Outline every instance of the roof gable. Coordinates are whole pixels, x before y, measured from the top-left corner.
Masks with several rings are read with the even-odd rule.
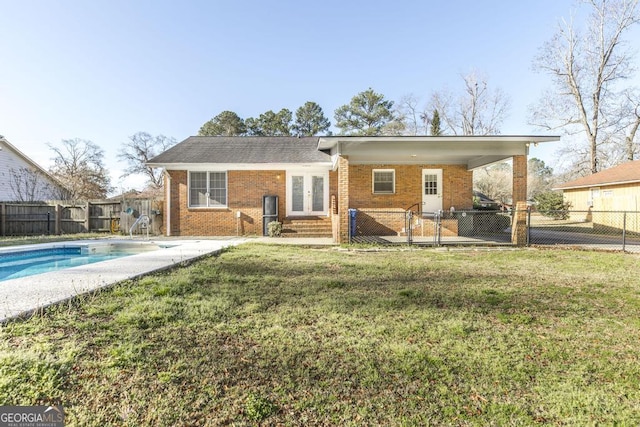
[[[640,160],[637,160],[624,163],[609,169],[565,183],[556,187],[556,189],[570,189],[612,185],[627,183],[640,182]]]
[[[214,137],[192,136],[153,158],[147,163],[152,165],[189,164],[205,164],[209,163],[228,164],[297,163],[327,163],[331,161],[330,156],[322,151],[318,151],[318,137]]]
[[[46,170],[22,152],[5,138],[0,135],[0,184],[0,200],[13,200],[16,195],[9,184],[12,179],[11,175],[15,173],[22,175],[21,169],[25,169],[36,173],[43,179],[38,179],[37,190],[33,195],[37,197],[49,199],[54,198],[59,198],[60,194],[65,190],[64,186],[53,176]]]

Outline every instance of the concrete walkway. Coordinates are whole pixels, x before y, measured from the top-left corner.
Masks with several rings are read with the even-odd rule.
[[[78,295],[86,294],[98,289],[110,286],[118,282],[161,270],[217,252],[227,247],[240,244],[250,239],[232,238],[230,239],[202,239],[184,240],[162,239],[148,241],[108,239],[106,243],[154,243],[165,247],[158,250],[145,252],[121,258],[15,279],[0,281],[0,322],[20,316],[27,316],[50,305],[64,301]],[[11,250],[76,246],[86,244],[95,244],[103,241],[88,240],[2,248],[3,253]]]

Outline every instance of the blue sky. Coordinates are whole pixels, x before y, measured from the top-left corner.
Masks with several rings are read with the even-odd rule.
[[[180,140],[197,133],[202,124],[224,110],[232,110],[244,118],[283,108],[293,111],[309,100],[319,104],[333,123],[333,111],[369,87],[395,101],[410,92],[426,101],[431,91],[461,88],[461,75],[476,70],[486,75],[494,88],[500,87],[511,99],[512,109],[502,134],[539,134],[527,124],[527,110],[549,83],[547,77],[532,72],[531,63],[538,49],[556,28],[558,20],[571,14],[572,0],[515,1],[511,0],[391,1],[242,1],[0,0],[0,132],[15,146],[47,168],[53,153],[45,144],[71,138],[89,139],[102,147],[116,187],[123,188],[140,185],[138,180],[119,180],[120,168],[115,156],[121,144],[138,131],[171,136]],[[553,165],[553,147],[539,148],[530,153]]]

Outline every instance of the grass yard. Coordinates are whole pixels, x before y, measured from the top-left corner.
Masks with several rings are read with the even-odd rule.
[[[626,254],[555,250],[459,251],[417,250],[355,251],[247,244],[183,268],[121,284],[99,294],[56,307],[30,320],[7,323],[0,331],[0,405],[63,404],[69,426],[342,425],[639,425],[640,413],[640,257]]]

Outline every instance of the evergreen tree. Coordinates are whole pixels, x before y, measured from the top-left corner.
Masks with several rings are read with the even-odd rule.
[[[200,129],[198,133],[199,136],[236,136],[246,134],[246,127],[244,121],[235,112],[229,111],[224,111],[219,114],[204,124]]]
[[[393,105],[393,101],[385,100],[384,95],[376,93],[373,89],[369,89],[354,96],[349,104],[343,105],[336,110],[334,116],[336,120],[336,126],[340,129],[340,133],[344,135],[380,135],[385,125],[394,120],[394,115],[392,111]]]
[[[442,132],[440,122],[440,117],[439,113],[437,109],[434,109],[433,115],[431,120],[430,131],[432,136],[438,136],[442,135]]]
[[[247,129],[247,134],[255,136],[291,136],[291,128],[292,114],[290,110],[286,109],[281,109],[277,114],[271,110],[261,114],[258,118],[248,118],[245,122]]]
[[[293,133],[300,136],[311,136],[328,131],[330,126],[330,122],[324,115],[322,108],[317,103],[309,101],[297,109],[295,115],[295,121],[292,127]]]

